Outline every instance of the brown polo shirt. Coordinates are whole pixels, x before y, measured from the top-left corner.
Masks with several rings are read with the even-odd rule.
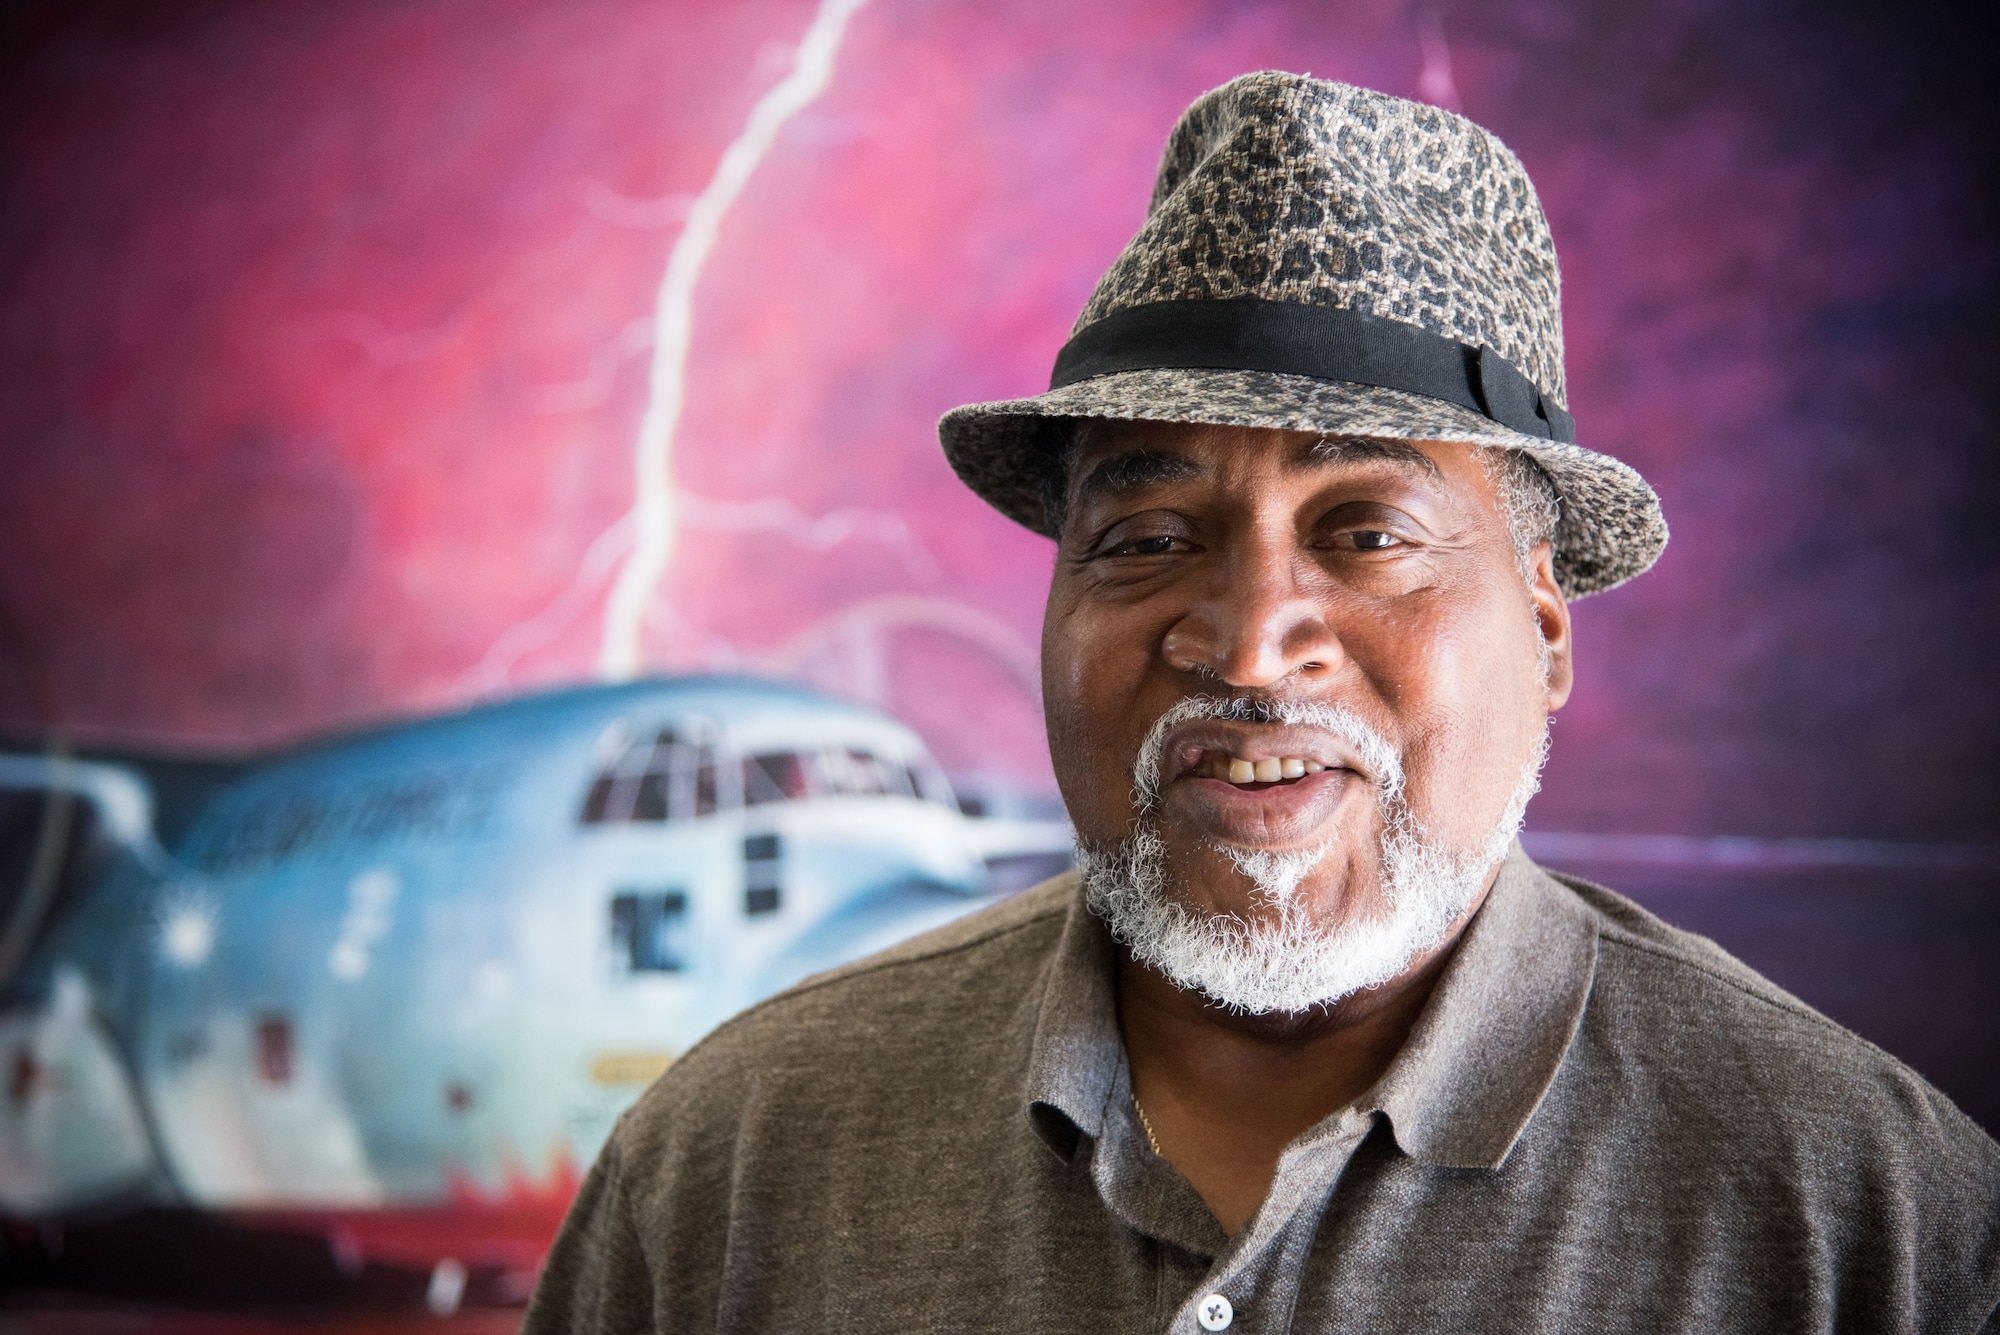
[[[1134,1112],[1115,1012],[1113,946],[1067,876],[873,959],[815,978],[727,1023],[675,1065],[622,1120],[577,1197],[530,1308],[527,1331],[1161,1331],[1165,1332],[2000,1331],[2000,1148],[1922,1079],[1699,938],[1673,929],[1609,891],[1544,873],[1516,850],[1448,965],[1403,1049],[1375,1089],[1294,1141],[1256,1218],[1227,1237],[1188,1182],[1149,1149]]]

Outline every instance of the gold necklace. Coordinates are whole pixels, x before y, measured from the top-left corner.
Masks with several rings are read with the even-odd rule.
[[[1131,1096],[1133,1108],[1137,1114],[1151,1151],[1157,1157],[1164,1157],[1152,1125],[1135,1093]]]

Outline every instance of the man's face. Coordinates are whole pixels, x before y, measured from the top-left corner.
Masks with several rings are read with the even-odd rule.
[[[1389,747],[1403,778],[1407,815],[1430,844],[1468,852],[1484,845],[1539,753],[1547,713],[1565,700],[1571,677],[1568,619],[1545,545],[1535,553],[1533,586],[1522,577],[1499,483],[1472,447],[1448,443],[1332,442],[1310,433],[1143,422],[1090,424],[1076,452],[1045,626],[1042,675],[1055,773],[1085,848],[1114,848],[1144,829],[1155,835],[1167,892],[1194,916],[1254,922],[1277,909],[1242,868],[1289,853],[1304,873],[1288,896],[1296,911],[1325,931],[1384,915],[1384,757],[1333,728],[1237,719],[1193,719],[1168,727],[1141,783],[1158,784],[1149,811],[1135,795],[1135,764],[1154,724],[1178,704],[1199,696],[1344,710]]]

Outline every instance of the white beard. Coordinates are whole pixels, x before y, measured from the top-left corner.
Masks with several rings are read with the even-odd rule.
[[[1351,712],[1320,705],[1254,705],[1250,701],[1197,697],[1183,701],[1154,724],[1135,766],[1135,797],[1140,814],[1137,832],[1125,842],[1097,850],[1079,843],[1078,858],[1088,905],[1137,959],[1176,983],[1239,1013],[1299,1012],[1329,1004],[1397,977],[1422,955],[1442,944],[1450,928],[1478,897],[1491,870],[1505,857],[1536,790],[1547,747],[1546,727],[1501,816],[1482,844],[1471,850],[1450,849],[1428,839],[1405,799],[1402,762],[1392,746]],[[1154,826],[1162,746],[1167,729],[1195,718],[1253,719],[1323,729],[1346,740],[1376,778],[1383,830],[1380,840],[1381,888],[1386,914],[1324,927],[1294,898],[1298,886],[1337,845],[1333,841],[1305,851],[1274,852],[1216,845],[1253,884],[1272,912],[1249,920],[1231,914],[1209,915],[1188,909],[1169,887],[1165,847]]]

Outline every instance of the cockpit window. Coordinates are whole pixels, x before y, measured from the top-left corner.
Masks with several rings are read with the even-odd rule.
[[[748,805],[817,796],[923,796],[908,769],[898,760],[856,747],[831,746],[802,752],[766,753],[751,757],[744,764],[744,800]]]
[[[814,785],[809,783],[807,757],[797,753],[760,753],[745,759],[743,763],[743,800],[746,805],[756,805],[804,798],[812,794]]]
[[[916,796],[908,770],[900,762],[860,749],[831,749],[824,753],[829,791],[843,794]]]
[[[587,790],[579,819],[587,825],[677,821],[712,814],[724,800],[753,807],[819,797],[897,796],[952,805],[949,788],[926,758],[912,763],[859,746],[841,745],[755,752],[726,772],[709,736],[684,727],[636,737],[622,730],[609,733],[600,755],[602,767]]]
[[[592,782],[579,817],[583,823],[663,822],[712,814],[718,806],[716,763],[712,744],[668,729],[630,742]]]

